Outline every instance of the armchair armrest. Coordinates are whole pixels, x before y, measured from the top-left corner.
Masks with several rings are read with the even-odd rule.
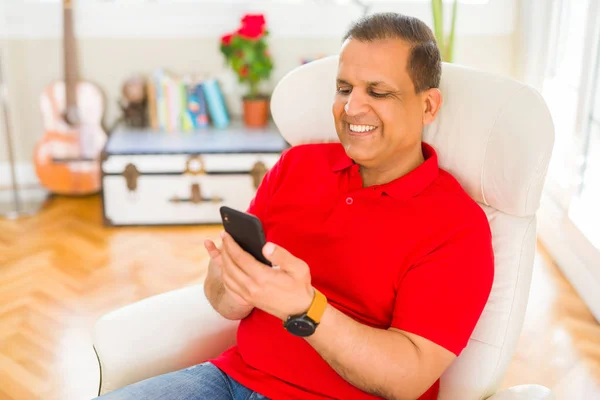
[[[499,392],[498,392],[486,400],[556,400],[554,393],[548,388],[540,385],[530,384],[526,384],[524,385],[514,386]]]
[[[196,285],[153,296],[123,307],[105,315],[96,322],[93,333],[93,344],[99,361],[101,373],[99,395],[147,378],[188,367],[220,354],[224,350],[234,344],[238,321],[228,321],[215,311],[206,298],[202,285]]]

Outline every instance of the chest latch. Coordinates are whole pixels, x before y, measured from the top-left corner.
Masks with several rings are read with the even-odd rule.
[[[139,171],[134,164],[128,163],[124,169],[122,174],[125,179],[127,188],[131,192],[135,192],[137,189],[138,179],[140,175]]]
[[[186,162],[185,170],[184,171],[184,175],[190,175],[194,176],[207,174],[204,165],[204,161],[200,155],[195,155],[188,158]]]
[[[253,180],[254,188],[257,189],[262,181],[267,171],[266,165],[261,161],[257,161],[254,165],[252,169],[250,170],[250,174]]]

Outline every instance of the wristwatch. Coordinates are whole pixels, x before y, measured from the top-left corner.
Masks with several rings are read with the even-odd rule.
[[[327,304],[327,298],[321,292],[314,288],[314,296],[311,304],[308,310],[302,314],[289,316],[283,325],[286,330],[295,336],[306,337],[313,334],[319,324]]]

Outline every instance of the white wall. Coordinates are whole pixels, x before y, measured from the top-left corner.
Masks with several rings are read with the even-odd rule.
[[[179,73],[200,72],[215,75],[221,79],[232,114],[239,115],[241,89],[223,63],[223,59],[218,49],[218,40],[221,35],[238,28],[240,16],[247,12],[265,12],[271,36],[269,40],[275,63],[272,79],[266,86],[270,88],[286,73],[300,63],[301,58],[337,53],[342,35],[350,22],[361,16],[361,10],[354,5],[330,5],[327,0],[220,1],[188,0],[74,0],[81,78],[97,83],[105,94],[107,102],[105,122],[110,125],[118,115],[117,101],[123,80],[133,73],[148,73],[161,66]],[[39,95],[50,81],[62,78],[61,0],[0,0],[0,51],[5,57],[1,60],[7,78],[17,159],[26,165],[31,159],[34,146],[43,133],[39,108]],[[491,0],[486,4],[480,4],[460,4],[455,62],[502,74],[514,75],[514,35],[516,19],[516,0]],[[369,12],[395,11],[417,16],[431,25],[429,0],[418,0],[389,2],[379,1]],[[0,136],[0,170],[7,159],[4,138]],[[0,174],[0,187],[5,181],[4,175]]]
[[[361,8],[347,0],[73,0],[78,37],[181,37],[214,36],[229,29],[236,28],[240,17],[247,12],[262,12],[266,15],[271,32],[278,37],[321,37],[325,36],[339,37],[351,21],[361,16]],[[62,37],[60,6],[63,0],[2,0],[0,11],[5,23],[0,23],[0,35],[12,38],[37,38]],[[459,0],[458,33],[462,35],[510,35],[514,30],[516,18],[517,0]],[[431,0],[361,0],[371,6],[368,12],[392,11],[413,15],[431,25]],[[446,4],[446,10],[450,10],[450,4]]]

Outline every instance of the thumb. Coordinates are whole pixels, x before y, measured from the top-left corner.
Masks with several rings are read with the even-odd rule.
[[[307,267],[306,263],[302,260],[294,256],[287,250],[270,242],[268,242],[263,248],[263,253],[267,259],[271,262],[273,266],[278,266],[282,270],[287,272],[292,275],[296,275],[304,272]]]
[[[204,242],[205,247],[208,252],[211,259],[214,259],[220,256],[221,252],[216,246],[212,240],[208,239],[207,238]]]

